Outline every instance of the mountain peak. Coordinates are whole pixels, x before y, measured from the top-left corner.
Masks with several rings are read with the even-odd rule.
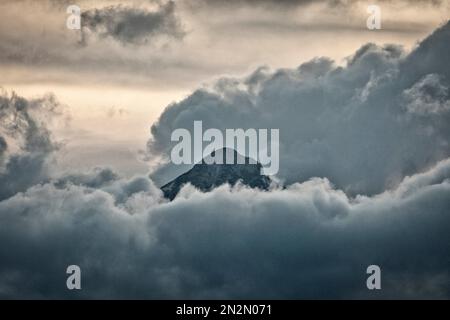
[[[240,154],[235,150],[230,148],[223,148],[214,151],[209,155],[205,157],[190,170],[161,187],[165,197],[171,200],[175,198],[183,185],[190,183],[194,186],[202,191],[206,192],[226,183],[234,185],[239,181],[245,185],[254,188],[258,188],[263,190],[267,190],[271,181],[269,177],[261,174],[262,165],[255,160]],[[220,156],[224,157],[222,163],[213,163],[213,158],[220,159]],[[233,159],[232,163],[226,160]]]

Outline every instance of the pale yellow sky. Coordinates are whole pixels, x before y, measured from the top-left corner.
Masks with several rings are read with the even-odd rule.
[[[27,98],[34,98],[48,92],[53,93],[64,106],[67,114],[70,118],[68,122],[63,118],[59,119],[60,123],[55,123],[53,129],[55,136],[64,142],[64,149],[59,160],[61,165],[69,167],[75,166],[87,169],[97,165],[106,165],[113,166],[127,174],[148,171],[148,166],[142,162],[137,151],[145,149],[145,145],[150,135],[150,127],[158,118],[165,106],[184,98],[190,92],[180,90],[156,91],[109,86],[91,87],[65,86],[53,84],[45,85],[26,85],[4,86],[6,90],[13,90],[18,94]]]

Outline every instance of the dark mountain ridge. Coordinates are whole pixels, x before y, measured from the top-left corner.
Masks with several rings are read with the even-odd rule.
[[[184,184],[190,183],[201,191],[206,192],[210,191],[216,187],[227,183],[233,186],[239,181],[243,184],[252,188],[256,188],[264,190],[268,189],[271,182],[269,177],[261,174],[262,165],[258,162],[250,163],[250,158],[241,155],[233,149],[224,148],[210,154],[209,156],[202,159],[199,163],[195,164],[193,168],[161,187],[165,198],[173,200]],[[222,152],[223,158],[223,164],[212,163],[208,164],[205,159],[215,156],[215,152]],[[233,164],[226,164],[226,155],[231,153],[234,160]],[[236,160],[240,159],[245,164],[238,164]]]

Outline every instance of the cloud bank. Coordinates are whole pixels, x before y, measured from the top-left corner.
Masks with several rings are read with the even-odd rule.
[[[221,79],[213,87],[196,91],[182,102],[169,106],[152,130],[151,151],[158,155],[168,152],[171,128],[187,127],[196,119],[216,128],[231,127],[280,127],[283,178],[289,185],[265,192],[238,186],[231,188],[226,185],[205,194],[187,185],[173,202],[167,202],[148,175],[122,179],[111,169],[99,168],[89,172],[56,172],[49,164],[59,145],[46,125],[59,114],[60,107],[51,96],[33,100],[5,94],[0,97],[0,155],[2,162],[0,184],[0,298],[360,298],[450,298],[449,228],[450,224],[450,179],[448,94],[450,70],[446,61],[449,51],[450,25],[445,25],[419,44],[413,52],[407,53],[392,44],[381,47],[369,44],[361,48],[350,58],[346,67],[337,67],[327,58],[315,59],[296,68],[271,71],[262,67],[244,79]],[[374,292],[366,289],[366,267],[373,264],[380,265],[382,272],[382,290]],[[80,265],[82,272],[82,291],[66,290],[66,267],[72,264]]]
[[[279,177],[288,184],[307,180],[313,177],[326,177],[338,187],[353,195],[360,193],[372,195],[396,186],[404,177],[426,169],[450,155],[449,108],[450,67],[445,61],[450,52],[450,23],[437,30],[417,46],[411,53],[407,53],[397,46],[368,44],[357,50],[344,67],[335,66],[333,61],[325,57],[317,58],[305,63],[294,69],[283,69],[272,71],[263,67],[243,79],[229,78],[219,79],[213,86],[199,89],[181,102],[168,106],[157,123],[152,126],[152,138],[149,142],[149,149],[151,154],[167,157],[173,145],[169,136],[175,128],[185,128],[192,131],[194,120],[201,120],[205,128],[273,128],[280,129],[280,168]],[[171,169],[170,164],[154,174],[154,178],[162,182],[170,180]]]
[[[62,188],[51,184],[37,185],[0,203],[0,296],[4,298],[268,298],[448,298],[450,294],[448,250],[449,236],[450,160],[445,160],[428,172],[407,178],[395,191],[388,191],[375,197],[348,198],[342,191],[334,189],[327,180],[317,178],[301,184],[294,184],[287,189],[264,192],[239,187],[232,189],[226,186],[205,194],[187,186],[175,201],[168,203],[162,202],[160,193],[146,178],[110,182],[102,187],[91,188],[81,184],[71,184]],[[82,290],[74,293],[65,289],[65,267],[77,263],[82,269]],[[371,263],[382,267],[382,290],[376,293],[365,289],[366,269]]]

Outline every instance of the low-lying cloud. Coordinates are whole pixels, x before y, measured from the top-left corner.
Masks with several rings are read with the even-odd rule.
[[[446,160],[427,172],[407,179],[395,190],[372,197],[349,198],[341,191],[333,188],[327,179],[317,179],[268,192],[223,186],[209,193],[202,193],[188,186],[175,201],[167,203],[152,183],[144,178],[111,182],[97,189],[72,183],[62,188],[51,184],[37,185],[0,203],[0,296],[4,298],[287,298],[447,298],[450,293],[449,280],[448,241],[450,185],[450,160]],[[65,289],[65,267],[77,263],[82,269],[82,290],[77,293]],[[368,291],[365,286],[366,269],[371,263],[382,267],[382,291]]]
[[[99,168],[89,172],[56,173],[42,170],[42,163],[29,155],[41,154],[46,161],[52,158],[48,148],[28,150],[26,141],[16,152],[8,152],[0,181],[2,193],[0,205],[0,297],[5,298],[310,298],[446,298],[450,297],[448,247],[449,240],[450,158],[437,163],[427,171],[404,178],[397,188],[372,196],[349,197],[345,192],[333,186],[327,178],[317,178],[268,191],[253,190],[240,185],[231,188],[227,184],[205,194],[187,184],[172,203],[163,198],[162,193],[146,175],[123,179],[110,169]],[[34,140],[43,136],[49,141],[48,128],[33,115],[32,108],[45,114],[49,104],[40,99],[33,102],[16,96],[2,97],[3,108],[2,126],[11,129],[17,125],[5,125],[5,119],[17,112],[19,119],[28,119],[22,126],[19,137]],[[78,264],[82,270],[82,291],[70,291],[65,288],[66,266]],[[366,287],[366,268],[374,263],[382,267],[382,291],[369,291]],[[8,189],[12,181],[23,176],[29,178],[18,188]],[[15,167],[16,159],[24,159],[38,168]],[[34,123],[41,130],[30,130]],[[4,141],[2,150],[8,147]]]

